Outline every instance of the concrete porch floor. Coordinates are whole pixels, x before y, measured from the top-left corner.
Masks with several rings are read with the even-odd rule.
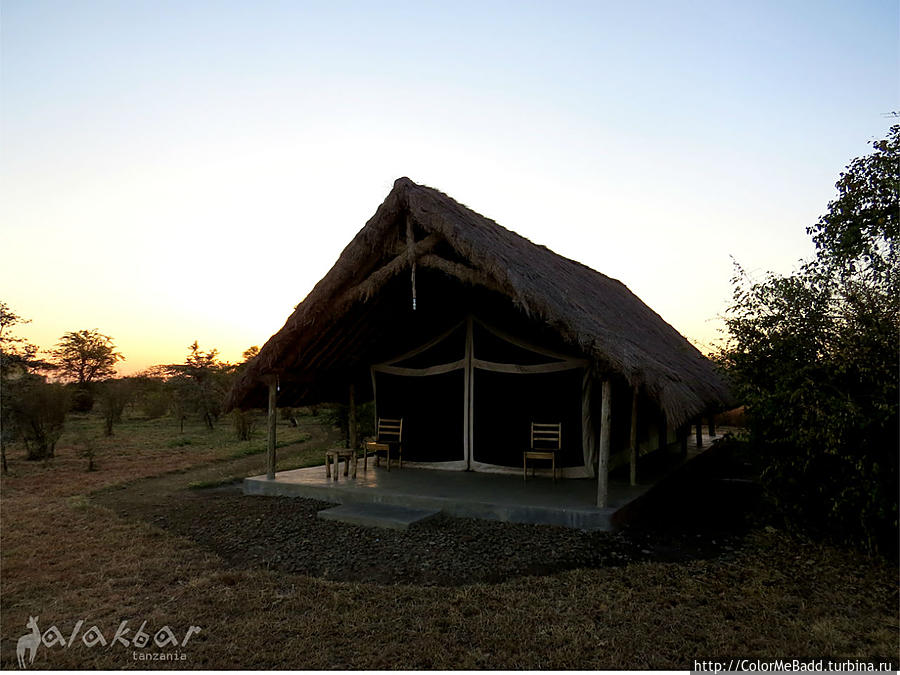
[[[671,447],[662,456],[658,452],[641,458],[638,471],[639,485],[628,485],[628,466],[622,467],[610,474],[608,508],[596,508],[596,479],[561,479],[554,483],[551,478],[537,477],[524,482],[521,475],[414,468],[394,468],[389,472],[382,466],[376,468],[372,457],[366,471],[359,462],[357,479],[343,476],[343,463],[338,481],[326,477],[324,465],[277,473],[273,481],[262,475],[246,478],[243,483],[243,492],[248,495],[303,497],[331,503],[376,503],[422,509],[437,509],[449,515],[509,522],[556,525],[588,530],[610,530],[614,513],[643,495],[677,468],[709,448],[711,439],[704,434],[702,449],[698,450],[692,435],[689,441],[687,457],[682,456],[678,447]]]

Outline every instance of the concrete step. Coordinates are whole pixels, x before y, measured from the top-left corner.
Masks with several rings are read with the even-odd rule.
[[[317,512],[318,518],[367,527],[378,527],[405,530],[438,514],[441,510],[417,509],[380,503],[361,503],[355,502],[341,505]]]

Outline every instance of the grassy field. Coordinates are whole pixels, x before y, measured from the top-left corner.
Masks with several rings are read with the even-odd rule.
[[[16,645],[30,617],[37,617],[41,633],[56,625],[65,641],[79,628],[72,645],[39,646],[32,668],[261,668],[342,669],[432,668],[556,669],[690,668],[695,657],[898,657],[897,570],[893,565],[793,537],[769,527],[749,532],[733,556],[675,563],[647,562],[446,588],[327,580],[269,569],[232,567],[215,552],[147,520],[127,516],[101,505],[100,495],[123,486],[135,500],[164,498],[167,490],[193,490],[204,499],[217,500],[216,486],[265,469],[262,433],[249,443],[235,441],[226,422],[213,432],[189,424],[182,435],[173,420],[126,420],[110,439],[100,437],[101,420],[92,416],[73,416],[52,462],[25,463],[22,448],[10,447],[10,474],[0,481],[0,667],[16,668]],[[334,432],[308,416],[295,428],[279,423],[279,469],[322,463],[322,449],[334,442]],[[112,641],[117,629],[126,620],[129,642],[143,622],[150,636],[167,625],[180,643],[191,626],[201,627],[185,645],[136,649]],[[76,442],[85,436],[94,439],[97,471],[88,472]],[[96,625],[108,644],[87,646],[82,638]],[[149,662],[138,658],[152,652],[186,659]],[[167,473],[172,479],[146,481]]]

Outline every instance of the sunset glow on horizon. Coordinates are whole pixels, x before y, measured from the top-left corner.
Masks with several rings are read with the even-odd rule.
[[[401,176],[432,186],[513,231],[621,281],[686,337],[702,348],[716,339],[731,293],[732,257],[750,272],[789,271],[813,250],[805,229],[824,213],[841,170],[886,134],[898,105],[898,7],[896,2],[611,3],[368,3],[54,2],[2,0],[0,20],[0,209],[0,299],[30,322],[14,332],[47,350],[67,331],[95,328],[112,337],[125,358],[118,371],[127,375],[156,364],[183,362],[192,341],[234,363],[250,345],[263,345],[337,259]]]

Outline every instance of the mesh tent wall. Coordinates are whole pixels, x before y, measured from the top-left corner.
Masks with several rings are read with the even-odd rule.
[[[587,361],[543,349],[505,333],[474,317],[470,317],[418,348],[371,368],[377,416],[404,418],[404,460],[427,467],[489,471],[516,471],[521,469],[522,451],[528,448],[530,422],[562,422],[563,435],[561,463],[565,477],[593,475],[594,437],[591,416],[591,389]]]

